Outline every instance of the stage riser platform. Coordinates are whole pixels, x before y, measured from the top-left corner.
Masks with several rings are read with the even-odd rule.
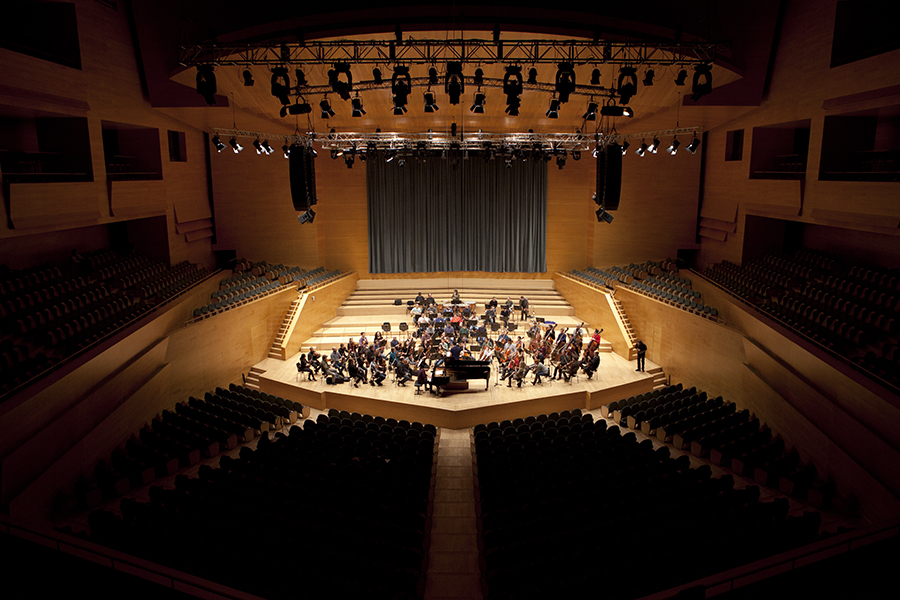
[[[346,305],[337,308],[337,316],[368,316],[374,313],[389,315],[400,315],[407,316],[407,307],[402,305],[398,306],[392,305]],[[560,316],[575,317],[575,309],[567,305],[551,306],[537,305],[533,311],[538,316],[548,318]],[[484,310],[478,310],[475,315],[482,315]]]

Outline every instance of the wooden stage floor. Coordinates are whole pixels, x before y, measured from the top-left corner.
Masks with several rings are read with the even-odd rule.
[[[468,391],[437,397],[424,391],[417,395],[412,381],[403,387],[393,384],[390,375],[381,387],[361,384],[357,389],[350,383],[327,385],[321,376],[316,382],[306,380],[306,376],[298,377],[296,366],[299,354],[285,361],[269,358],[256,365],[254,370],[259,371],[259,387],[263,391],[294,400],[320,410],[337,409],[434,424],[439,427],[458,429],[489,422],[577,408],[592,410],[616,400],[654,389],[656,375],[661,373],[661,367],[648,361],[646,372],[635,372],[636,361],[629,361],[613,353],[602,353],[600,367],[591,381],[581,372],[577,381],[570,383],[545,380],[539,385],[532,385],[532,373],[519,389],[515,384],[508,388],[506,382],[496,386],[498,375],[495,361],[492,365],[492,375],[487,391],[484,380],[472,380]]]

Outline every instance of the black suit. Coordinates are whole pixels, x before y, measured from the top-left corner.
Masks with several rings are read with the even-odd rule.
[[[637,351],[637,371],[645,371],[645,355],[647,347],[643,342],[639,340],[635,346],[635,348]]]

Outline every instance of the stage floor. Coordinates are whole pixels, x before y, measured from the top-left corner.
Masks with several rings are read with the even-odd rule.
[[[256,365],[261,390],[300,402],[321,410],[333,408],[432,424],[437,426],[458,429],[482,423],[576,408],[592,410],[616,400],[651,390],[661,377],[661,367],[648,361],[646,372],[635,372],[636,361],[629,361],[613,353],[602,353],[600,368],[589,381],[583,373],[573,382],[543,380],[539,385],[532,385],[533,374],[520,386],[507,387],[506,381],[497,386],[498,372],[495,361],[492,365],[491,381],[485,390],[485,380],[471,380],[468,391],[449,393],[440,398],[424,391],[418,395],[412,381],[402,387],[393,383],[390,376],[381,387],[361,384],[358,388],[349,383],[327,385],[321,376],[316,382],[306,380],[306,376],[298,377],[296,367],[299,353],[286,361],[269,358]]]

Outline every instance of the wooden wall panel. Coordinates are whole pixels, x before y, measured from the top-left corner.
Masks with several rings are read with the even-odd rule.
[[[805,1],[789,3],[783,20],[767,95],[762,105],[707,133],[704,151],[705,171],[701,215],[719,220],[739,207],[738,232],[723,242],[703,238],[698,260],[699,268],[724,259],[740,263],[742,258],[744,213],[779,216],[807,223],[824,224],[900,237],[896,224],[900,209],[896,199],[900,191],[900,182],[853,182],[817,181],[825,116],[856,111],[896,106],[897,96],[876,92],[900,84],[900,72],[896,67],[900,59],[900,50],[893,51],[830,69],[831,44],[837,0]],[[748,180],[753,128],[803,120],[811,120],[810,141],[805,182]],[[724,161],[726,131],[745,129],[743,161],[728,162]],[[846,97],[849,90],[855,93],[874,92],[865,100],[829,103],[829,99]],[[879,215],[894,223],[893,227],[877,226]],[[834,211],[846,211],[857,215],[845,217]],[[796,211],[798,197],[802,202],[802,210]],[[780,209],[790,206],[792,213]]]
[[[293,209],[290,190],[289,161],[277,152],[269,156],[258,155],[249,147],[239,154],[234,154],[229,147],[221,153],[212,153],[212,167],[216,239],[215,249],[236,250],[238,258],[312,268],[322,265],[318,250],[318,229],[323,218],[317,216],[314,222],[301,225],[298,220],[299,213]],[[322,188],[319,166],[327,160],[321,153],[317,163],[317,185]],[[319,213],[319,205],[313,208]]]
[[[605,294],[596,289],[567,277],[556,274],[553,279],[557,289],[575,309],[577,316],[585,321],[592,328],[604,329],[603,337],[611,343],[613,351],[620,356],[630,359],[630,345],[625,334],[618,325],[609,302]]]
[[[98,222],[101,215],[101,198],[98,194],[98,189],[96,183],[81,182],[77,183],[19,183],[10,185],[10,217],[15,229],[24,230],[35,228],[44,228],[63,229],[82,226]]]
[[[683,149],[674,156],[667,155],[665,148],[671,142],[671,138],[660,139],[662,147],[657,154],[638,157],[632,150],[639,145],[639,141],[631,140],[631,147],[623,159],[622,188],[619,209],[610,213],[615,217],[612,223],[598,222],[592,213],[590,219],[594,226],[593,265],[599,267],[628,264],[676,257],[677,250],[696,248],[701,157],[687,152],[684,148],[689,140],[681,139]]]
[[[359,274],[354,273],[335,281],[327,284],[308,293],[304,293],[300,307],[298,320],[286,343],[285,355],[288,359],[299,352],[301,345],[311,337],[327,321],[337,316],[337,310],[345,300],[356,288]]]
[[[168,188],[166,182],[159,180],[155,181],[111,181],[109,187],[111,215],[118,218],[140,218],[165,214]]]
[[[328,152],[320,150],[316,168],[318,203],[315,207],[319,257],[322,265],[329,269],[339,269],[343,272],[355,271],[361,275],[368,274],[369,260],[366,176],[366,163],[357,160],[353,168],[349,170],[342,159],[333,160],[328,157]]]
[[[231,382],[240,382],[242,377],[251,367],[265,358],[272,344],[289,306],[296,296],[296,288],[290,288],[245,305],[210,317],[183,327],[171,334],[166,361],[172,365],[169,392],[172,398],[183,400],[192,395],[201,396],[207,391]]]
[[[584,268],[591,261],[591,255],[586,253],[587,242],[597,218],[593,214],[596,207],[591,199],[596,187],[595,162],[586,151],[580,161],[573,161],[570,157],[564,169],[558,169],[553,161],[547,164],[547,272],[549,276],[558,271],[568,272],[575,268]]]

